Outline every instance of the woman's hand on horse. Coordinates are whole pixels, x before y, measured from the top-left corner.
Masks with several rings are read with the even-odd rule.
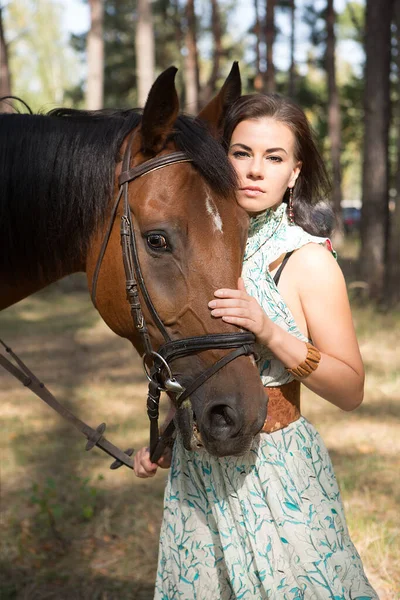
[[[255,334],[257,341],[264,345],[268,345],[272,337],[275,326],[261,307],[257,300],[248,294],[245,289],[243,279],[239,277],[237,290],[229,289],[219,289],[214,292],[215,299],[208,303],[212,317],[219,317],[226,322],[248,330]]]
[[[150,462],[150,452],[148,447],[144,447],[137,451],[134,457],[134,471],[137,477],[142,478],[147,478],[152,477],[156,474],[158,467],[165,468],[169,468],[171,464],[171,459],[172,453],[171,449],[167,447],[157,463]]]

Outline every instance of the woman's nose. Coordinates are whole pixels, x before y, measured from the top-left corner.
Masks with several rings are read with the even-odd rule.
[[[249,166],[248,175],[250,178],[263,179],[264,177],[262,161],[255,158],[250,162]]]

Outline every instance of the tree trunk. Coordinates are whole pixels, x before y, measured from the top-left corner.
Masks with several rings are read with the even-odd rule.
[[[336,220],[335,243],[338,247],[342,241],[343,235],[343,222],[341,210],[342,194],[342,190],[341,183],[342,179],[341,170],[341,117],[338,93],[336,81],[335,58],[335,48],[336,44],[334,27],[335,23],[335,14],[333,4],[333,0],[327,0],[326,20],[327,30],[326,55],[326,66],[328,90],[328,124],[333,182],[333,195],[332,199]]]
[[[265,90],[268,94],[276,91],[275,73],[275,68],[273,58],[273,47],[275,36],[275,4],[276,0],[266,0],[265,34],[266,48],[266,60],[265,85]]]
[[[362,203],[361,234],[361,275],[369,286],[371,298],[381,299],[383,287],[384,261],[388,214],[388,137],[390,117],[390,91],[391,21],[393,0],[366,0],[366,31],[365,42],[366,60],[364,98],[365,122]]]
[[[138,0],[137,5],[137,20],[135,42],[137,83],[138,97],[138,104],[141,108],[145,105],[148,94],[155,78],[155,48],[153,20],[150,0]]]
[[[395,183],[396,191],[396,195],[393,210],[389,213],[390,223],[388,245],[386,256],[385,283],[385,304],[390,308],[400,304],[400,104],[399,100],[400,82],[400,57],[399,53],[400,43],[400,0],[394,0],[394,21],[396,25],[397,33],[397,53],[396,57],[397,69],[397,101],[396,108],[397,152],[397,167]]]
[[[262,92],[263,86],[263,81],[261,65],[261,54],[262,32],[259,10],[258,0],[254,0],[255,23],[254,27],[254,31],[256,38],[255,50],[256,56],[256,73],[254,81],[254,87],[257,92]]]
[[[296,92],[295,88],[296,84],[295,77],[296,79],[295,66],[295,35],[296,31],[295,26],[295,0],[290,0],[290,19],[291,23],[290,44],[290,62],[289,77],[288,94],[290,98],[295,98]]]
[[[194,0],[187,0],[186,9],[186,26],[185,43],[186,47],[185,66],[185,92],[186,104],[185,108],[187,112],[194,114],[198,114],[199,104],[199,92],[200,88],[199,77],[199,70],[197,46],[196,23],[196,17],[195,13]]]
[[[213,47],[212,70],[209,79],[202,95],[202,104],[203,106],[207,104],[215,94],[217,82],[220,74],[220,64],[223,51],[222,44],[222,38],[221,25],[220,12],[218,4],[218,0],[211,0],[212,12],[212,19],[211,26],[213,37]]]
[[[8,49],[6,41],[4,35],[2,15],[2,8],[0,5],[0,98],[11,95],[11,80],[8,61]],[[12,106],[7,102],[0,102],[0,112],[13,112]]]
[[[88,110],[97,110],[103,108],[104,86],[104,54],[103,23],[104,9],[103,0],[89,0],[91,25],[87,38],[87,66],[88,70],[87,81],[86,104]]]

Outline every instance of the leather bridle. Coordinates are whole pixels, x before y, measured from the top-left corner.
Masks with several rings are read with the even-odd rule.
[[[174,403],[189,424],[193,425],[193,413],[189,397],[211,377],[230,362],[240,356],[254,354],[255,336],[249,332],[215,334],[172,340],[155,307],[148,292],[140,266],[132,217],[129,202],[128,187],[130,182],[161,168],[174,164],[192,161],[182,152],[175,152],[152,159],[130,169],[132,135],[123,158],[122,171],[119,177],[119,192],[111,213],[109,224],[101,247],[94,273],[91,294],[93,302],[96,307],[96,292],[101,266],[115,220],[119,204],[123,196],[123,213],[121,219],[121,246],[126,279],[126,291],[132,317],[136,329],[139,333],[144,350],[143,364],[149,383],[147,403],[147,410],[150,421],[150,449],[151,459],[154,463],[159,459],[166,445],[170,444],[175,427],[172,420],[160,437],[158,424],[160,395],[162,391],[168,392],[174,399]],[[123,451],[104,437],[106,427],[105,422],[94,429],[80,419],[59,403],[51,393],[14,352],[0,338],[0,344],[11,357],[15,364],[0,353],[0,365],[26,386],[70,423],[87,438],[86,451],[96,446],[115,458],[111,468],[116,469],[123,465],[133,468],[132,448]],[[212,349],[233,350],[197,376],[185,389],[173,376],[171,364],[176,359]],[[152,344],[141,306],[139,291],[155,324],[164,338],[164,343],[155,351]]]
[[[171,339],[152,301],[145,283],[140,264],[133,221],[129,203],[129,183],[156,170],[175,164],[192,161],[182,152],[175,152],[151,159],[133,168],[129,168],[131,156],[131,138],[123,157],[122,169],[119,179],[119,193],[112,211],[109,225],[101,247],[93,278],[92,291],[92,300],[95,305],[97,284],[101,266],[116,216],[118,205],[123,197],[123,213],[121,217],[121,247],[126,279],[126,292],[135,328],[139,332],[144,350],[143,359],[144,369],[149,382],[147,410],[150,421],[150,455],[153,462],[158,460],[174,427],[172,421],[160,438],[158,422],[160,393],[165,391],[174,396],[174,403],[177,409],[182,409],[184,402],[186,410],[191,410],[190,401],[186,402],[195,391],[223,367],[240,356],[254,354],[255,336],[249,332],[212,334],[175,340]],[[192,381],[186,389],[173,377],[171,363],[177,359],[211,349],[233,350],[207,369]],[[155,351],[150,339],[139,296],[139,291],[146,305],[152,320],[164,338],[164,343]]]

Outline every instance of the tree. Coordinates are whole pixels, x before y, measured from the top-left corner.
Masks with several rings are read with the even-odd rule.
[[[138,99],[139,106],[144,106],[149,92],[155,78],[155,48],[153,22],[150,0],[138,0],[137,7],[137,18],[135,43],[136,57],[136,64]]]
[[[103,0],[89,0],[90,12],[90,29],[87,36],[87,76],[86,105],[88,110],[97,110],[103,108],[104,92],[104,52],[103,29],[104,7]]]
[[[186,24],[185,45],[186,49],[185,62],[185,87],[186,111],[190,113],[197,114],[199,107],[199,97],[200,87],[199,66],[197,44],[197,23],[194,0],[187,0],[185,13],[186,17]]]
[[[293,98],[294,98],[296,94],[295,83],[296,76],[295,65],[295,41],[296,37],[295,20],[295,0],[290,0],[290,20],[291,24],[290,47],[290,67],[289,72],[288,95]]]
[[[266,69],[264,83],[266,92],[271,93],[276,91],[275,70],[273,55],[273,48],[275,37],[275,4],[276,0],[266,0],[265,30],[266,54]]]
[[[211,27],[213,43],[212,66],[210,76],[202,94],[202,105],[207,104],[215,93],[218,79],[220,75],[221,58],[223,53],[222,42],[222,28],[220,12],[218,0],[211,0],[211,6],[212,10],[211,15]]]
[[[256,74],[254,80],[254,87],[257,92],[261,92],[263,87],[263,81],[261,65],[261,56],[262,34],[262,30],[260,17],[258,0],[254,0],[254,7],[255,17],[254,32],[256,40],[255,41],[256,67]]]
[[[343,225],[341,207],[342,200],[341,150],[342,143],[341,136],[341,116],[338,92],[336,80],[335,57],[335,49],[336,43],[334,25],[335,27],[335,14],[333,4],[333,0],[327,0],[326,15],[326,25],[327,29],[326,44],[326,66],[328,97],[328,123],[333,185],[333,194],[332,201],[336,219],[336,245],[338,243],[343,234]]]
[[[73,54],[68,46],[66,37],[62,26],[63,10],[61,4],[52,0],[20,0],[16,2],[9,2],[3,12],[4,23],[9,41],[8,50],[9,67],[12,77],[13,94],[21,98],[34,110],[50,107],[48,105],[64,105],[66,98],[66,90],[73,84],[79,70]]]
[[[397,162],[394,183],[396,190],[395,202],[392,210],[390,213],[388,244],[386,256],[385,283],[385,290],[384,299],[386,306],[391,307],[400,304],[400,195],[400,51],[400,0],[394,0],[394,23],[396,27],[395,44],[393,48],[395,71],[394,83],[395,87],[394,110],[395,132],[397,136]]]
[[[385,246],[388,230],[388,147],[390,115],[390,99],[391,21],[393,0],[367,0],[366,5],[365,45],[366,59],[364,96],[365,123],[362,202],[361,235],[361,276],[368,283],[371,297],[381,300],[383,288]]]
[[[2,10],[4,10],[0,5],[0,98],[11,95],[11,80],[8,59],[8,46],[4,34]],[[8,102],[0,102],[0,112],[12,112],[13,110]]]

